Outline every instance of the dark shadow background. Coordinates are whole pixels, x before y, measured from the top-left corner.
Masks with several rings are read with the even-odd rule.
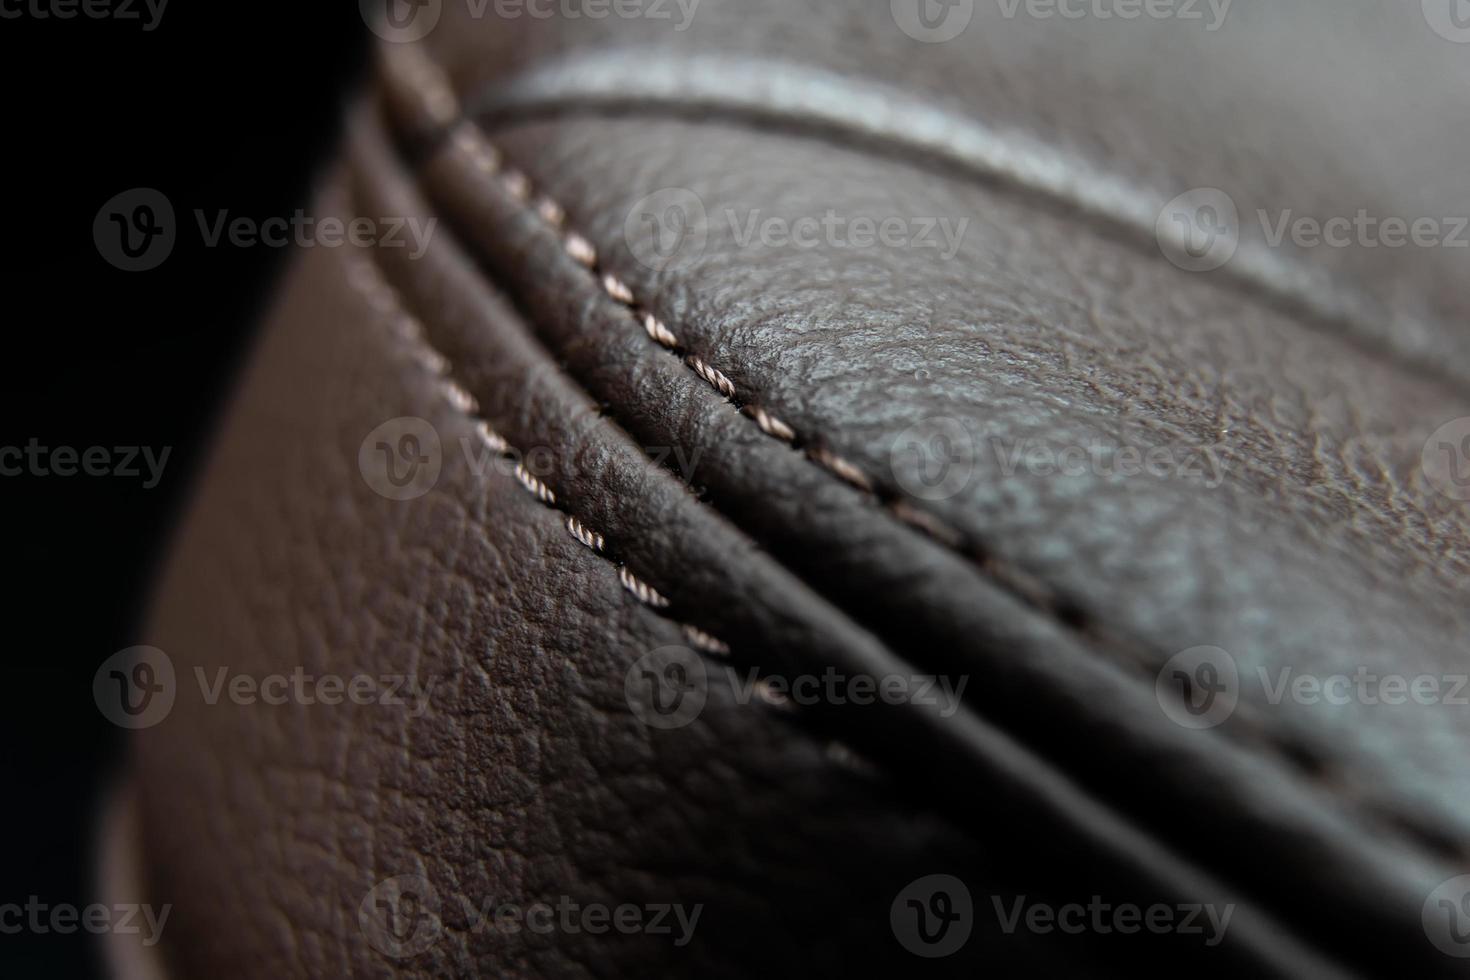
[[[122,734],[104,719],[91,698],[92,673],[113,651],[145,642],[140,619],[152,570],[160,558],[258,318],[290,250],[204,245],[193,210],[263,219],[309,208],[311,183],[331,156],[344,103],[365,62],[367,33],[355,4],[230,5],[214,0],[171,0],[150,32],[142,0],[126,5],[142,19],[37,17],[34,9],[65,9],[67,0],[0,0],[0,81],[4,94],[5,222],[3,240],[4,381],[0,385],[0,446],[127,446],[172,447],[159,486],[144,490],[144,477],[0,475],[8,646],[4,682],[0,902],[84,905],[93,900],[91,866],[95,816],[122,755]],[[93,242],[93,220],[109,197],[134,187],[154,187],[169,197],[177,216],[178,244],[157,270],[127,273],[106,263]],[[101,965],[93,936],[0,934],[0,977],[97,976]]]

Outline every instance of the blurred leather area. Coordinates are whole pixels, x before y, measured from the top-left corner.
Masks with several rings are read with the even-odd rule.
[[[983,3],[955,42],[925,46],[905,35],[886,5],[702,2],[686,30],[650,21],[471,17],[452,3],[424,44],[385,46],[384,68],[316,213],[436,223],[424,249],[304,248],[279,294],[160,585],[147,640],[174,659],[180,695],[169,719],[137,740],[139,813],[149,892],[176,904],[165,955],[177,974],[822,975],[843,970],[1063,969],[1096,976],[1138,967],[1143,939],[997,930],[991,900],[1231,902],[1237,916],[1219,948],[1183,936],[1147,937],[1175,968],[1207,974],[1449,973],[1455,964],[1425,940],[1422,903],[1468,863],[1464,709],[1284,702],[1256,678],[1361,673],[1448,677],[1463,671],[1470,511],[1426,480],[1420,454],[1441,423],[1470,415],[1461,254],[1271,249],[1243,234],[1240,263],[1216,274],[1175,269],[1150,237],[1149,218],[1188,187],[1217,186],[1252,211],[1451,213],[1459,178],[1430,179],[1451,153],[1422,123],[1465,116],[1443,87],[1464,71],[1410,24],[1353,3],[1335,52],[1290,69],[1280,59],[1311,44],[1305,16],[1242,4],[1218,32],[1009,19]],[[966,677],[954,711],[790,704],[737,691],[729,677],[828,672]],[[680,903],[704,910],[687,946],[653,935],[502,932],[473,916],[476,903]],[[199,692],[219,671],[408,677],[433,686],[420,706],[207,703]],[[959,876],[976,897],[975,937],[951,959],[915,959],[890,930],[890,902],[918,876]],[[663,732],[634,718],[624,684],[646,653],[693,647],[712,679],[696,722]],[[1177,723],[1157,685],[1181,650],[1225,650],[1244,681],[1229,719],[1198,731]],[[380,883],[404,875],[437,897],[436,941],[409,956],[385,955],[362,917]],[[368,463],[384,424],[435,465],[431,489],[399,500]],[[1347,65],[1385,23],[1404,72],[1377,95]],[[1384,151],[1321,157],[1370,133],[1424,150],[1412,163]],[[1420,112],[1389,111],[1423,83]],[[894,221],[903,243],[862,238]],[[1358,92],[1356,114],[1330,108]]]

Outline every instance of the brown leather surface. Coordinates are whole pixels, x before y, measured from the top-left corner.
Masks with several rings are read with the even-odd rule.
[[[1329,139],[1286,138],[1292,111],[1319,111],[1315,88],[1272,115],[1242,113],[1228,162],[1167,136],[1169,115],[1216,98],[1194,89],[1149,93],[1162,107],[1101,134],[1088,101],[1065,96],[1148,42],[1148,31],[1104,35],[1103,49],[1049,77],[1030,62],[1071,48],[1079,32],[1008,23],[915,61],[886,12],[712,4],[681,41],[631,23],[446,22],[422,46],[388,45],[376,97],[364,103],[321,213],[439,219],[428,249],[306,249],[283,287],[162,583],[148,642],[169,652],[181,681],[173,714],[138,738],[142,841],[151,890],[176,904],[165,954],[178,974],[810,975],[857,969],[1111,972],[1153,955],[1207,974],[1453,973],[1420,916],[1433,890],[1466,868],[1465,707],[1274,703],[1256,676],[1463,673],[1470,511],[1425,480],[1419,456],[1436,427],[1467,414],[1457,257],[1444,249],[1405,270],[1361,254],[1268,256],[1275,266],[1193,275],[1168,264],[1108,198],[1057,192],[1035,174],[917,146],[901,123],[796,113],[760,90],[678,105],[677,92],[602,99],[587,86],[615,70],[657,79],[674,57],[748,74],[757,55],[894,87],[972,119],[1047,133],[1081,173],[1121,175],[1160,201],[1228,172],[1241,203],[1404,208],[1403,189],[1362,159],[1311,181],[1303,158]],[[1066,936],[997,930],[992,895],[1084,902],[1098,893],[1114,902],[1233,903],[1234,920],[1218,947],[1189,936]],[[942,674],[970,679],[957,710],[741,703],[720,679],[726,662],[771,673]],[[457,899],[527,902],[559,896],[585,903],[700,902],[702,919],[687,947],[653,936],[500,934],[470,921]],[[412,674],[435,683],[423,713],[366,706],[205,704],[195,693],[194,668],[250,673]],[[641,655],[703,636],[711,702],[691,726],[658,732],[630,713],[623,681]],[[913,958],[889,930],[889,904],[912,879],[936,872],[965,879],[976,902],[976,932],[958,955]],[[824,216],[965,221],[954,249],[742,242],[749,215],[792,222]],[[1227,650],[1245,680],[1230,718],[1201,731],[1177,725],[1155,691],[1176,653],[1203,645]],[[438,436],[442,469],[431,492],[386,500],[358,463],[368,433],[397,417],[423,418]],[[399,959],[372,948],[358,909],[381,880],[420,875],[444,901],[437,942]],[[1010,454],[1099,446],[1198,462],[1149,476],[1096,467],[1058,476]],[[639,208],[668,192],[703,209],[700,242],[657,264]],[[936,421],[962,444],[964,479],[940,494],[912,440]],[[1289,288],[1302,269],[1359,295],[1346,317]],[[1249,10],[1201,58],[1256,51],[1266,13]],[[494,454],[479,420],[527,463],[520,474]],[[1421,286],[1422,309],[1398,305],[1405,277]]]

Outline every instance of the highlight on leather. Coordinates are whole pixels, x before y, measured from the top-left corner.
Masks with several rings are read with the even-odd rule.
[[[1385,5],[1362,0],[893,0],[889,3],[702,0],[363,0],[357,11],[370,65],[341,112],[341,136],[283,265],[155,579],[133,646],[98,657],[92,700],[125,741],[98,832],[97,890],[150,927],[101,929],[114,976],[1135,976],[1457,976],[1470,960],[1470,515],[1469,89],[1470,11],[1461,0]],[[147,270],[132,246],[169,200],[118,202],[93,230],[118,269]]]

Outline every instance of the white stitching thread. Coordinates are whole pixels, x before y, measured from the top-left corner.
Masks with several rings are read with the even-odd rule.
[[[686,360],[690,367],[703,379],[728,399],[733,399],[735,395],[735,387],[732,381],[721,372],[698,357],[690,354]]]
[[[477,434],[485,445],[493,451],[504,454],[510,452],[511,448],[508,442],[491,428],[485,420],[477,420],[475,429]]]
[[[420,363],[430,374],[443,375],[448,371],[448,360],[431,348],[425,346],[420,348],[418,356]]]
[[[691,645],[710,653],[727,657],[730,652],[729,646],[708,633],[693,626],[685,624],[684,632]]]
[[[565,220],[565,212],[558,203],[551,199],[543,197],[537,203],[537,213],[546,223],[556,228],[560,228]]]
[[[844,458],[823,447],[812,447],[807,454],[817,463],[849,483],[871,494],[873,490],[872,484],[864,473]]]
[[[642,602],[655,608],[662,609],[669,606],[669,600],[663,596],[652,587],[632,574],[624,565],[619,570],[619,578],[624,587]]]
[[[441,385],[445,396],[451,405],[463,414],[475,415],[479,409],[476,400],[462,385],[451,379],[443,379]],[[448,362],[441,356],[440,360],[447,370]]]
[[[515,478],[529,491],[540,500],[548,504],[556,504],[556,496],[549,486],[529,472],[523,463],[517,463],[514,472]]]
[[[796,441],[795,430],[768,410],[756,405],[739,406],[735,384],[725,373],[698,356],[690,354],[685,357],[686,365],[724,397],[748,414],[766,434],[789,444]],[[603,272],[598,283],[608,296],[641,315],[641,321],[648,336],[667,349],[677,353],[680,346],[677,336],[651,312],[640,309],[631,287],[611,272]],[[470,121],[462,121],[456,128],[451,142],[454,148],[467,155],[475,167],[484,171],[489,160],[492,175],[501,164],[502,156]],[[826,448],[813,453],[813,459],[849,483],[871,493],[872,485],[856,466]],[[566,231],[562,245],[572,259],[592,271],[597,272],[598,258],[596,249],[586,237],[575,231]],[[530,200],[534,192],[529,179],[519,171],[503,171],[500,179],[511,195],[523,203]],[[547,224],[558,230],[562,229],[566,215],[565,209],[552,199],[542,195],[534,210]]]
[[[503,172],[501,179],[508,193],[518,201],[524,203],[530,199],[532,191],[529,179],[521,172],[512,170]]]
[[[393,49],[393,56],[386,59],[385,66],[390,73],[399,72],[408,83],[409,90],[420,96],[425,113],[438,124],[446,127],[452,124],[460,115],[459,101],[450,82],[440,66],[416,49],[400,46]]]
[[[348,258],[347,279],[374,311],[392,319],[394,331],[417,347],[412,356],[425,371],[438,379],[438,389],[451,407],[471,420],[477,435],[486,446],[507,458],[516,458],[510,443],[492,428],[487,420],[478,416],[478,405],[472,394],[458,382],[445,376],[451,365],[446,357],[431,346],[421,325],[403,309],[397,293],[371,259],[364,259],[354,252]],[[635,576],[623,565],[618,570],[619,582],[639,601],[656,610],[666,609],[671,602],[650,585]],[[522,487],[543,503],[561,509],[551,488],[528,471],[519,461],[514,470],[514,477]],[[569,533],[585,546],[605,557],[605,537],[562,509]],[[709,653],[728,655],[730,648],[712,635],[689,624],[677,623],[691,644]]]
[[[665,347],[672,350],[678,346],[677,338],[662,322],[651,313],[645,313],[643,321],[645,329],[650,337]]]
[[[604,550],[604,540],[601,534],[589,529],[574,516],[568,515],[567,520],[567,527],[572,536],[589,548],[600,553]]]
[[[631,290],[626,284],[610,273],[603,275],[602,284],[603,288],[610,296],[626,305],[632,305],[635,299]]]
[[[596,265],[597,258],[595,249],[587,239],[575,232],[571,232],[566,235],[565,242],[565,249],[572,258],[590,269]]]
[[[458,121],[469,127],[475,124],[462,119],[457,97],[441,67],[416,48],[403,45],[392,48],[399,60],[412,62],[403,70],[411,85],[418,81],[426,112],[445,129]],[[1044,609],[1057,606],[1056,596],[1040,581],[1025,575],[1017,584],[1017,569],[1006,568],[1006,575],[994,559],[986,559],[980,563],[986,572],[1006,581],[1032,604]],[[958,549],[964,540],[960,531],[934,514],[922,513],[907,505],[902,511],[890,506],[889,511],[909,526],[931,533],[940,541]],[[808,450],[808,457],[834,474],[881,501],[866,475],[852,463],[826,449]],[[595,272],[597,261],[595,247],[579,234],[572,232],[565,237],[565,247],[571,257]],[[774,437],[795,443],[795,435],[789,426],[767,413],[748,412],[761,429]],[[666,339],[645,323],[651,337],[672,351],[678,346],[673,334],[663,330]],[[1036,589],[1027,589],[1027,583],[1035,583]],[[636,300],[625,305],[637,307]],[[559,229],[560,221],[551,223]],[[742,406],[748,411],[755,406]]]
[[[747,413],[754,419],[759,427],[767,434],[787,442],[792,442],[795,438],[795,433],[790,427],[761,407],[751,405],[746,408]]]
[[[563,248],[572,259],[595,273],[602,271],[597,281],[605,294],[640,315],[641,323],[649,337],[668,350],[678,353],[681,346],[677,336],[651,312],[641,309],[630,286],[611,272],[599,270],[597,250],[588,239],[576,231],[567,231],[563,237]],[[740,408],[768,435],[789,444],[796,443],[796,433],[789,425],[763,407],[738,403],[736,385],[725,373],[697,355],[685,354],[684,361],[691,370],[730,402]],[[826,447],[812,448],[808,454],[814,461],[846,482],[868,493],[873,494],[873,484],[856,465]],[[471,122],[465,121],[458,126],[451,142],[454,148],[468,155],[473,163],[486,157],[478,148],[480,144],[490,145]],[[502,181],[514,197],[523,202],[529,200],[533,193],[529,180],[519,170],[502,173]],[[535,210],[552,228],[561,229],[565,219],[565,210],[548,197],[541,196]],[[909,521],[911,525],[924,530],[938,530],[940,523],[936,517],[921,522]],[[500,159],[497,150],[493,158]]]
[[[453,137],[456,148],[467,156],[478,170],[487,175],[494,175],[500,167],[500,156],[498,150],[486,141],[474,138],[474,134],[463,128],[457,128]]]
[[[914,507],[905,501],[894,501],[890,508],[896,517],[951,548],[957,549],[962,545],[962,541],[956,531],[933,515],[927,512]]]

